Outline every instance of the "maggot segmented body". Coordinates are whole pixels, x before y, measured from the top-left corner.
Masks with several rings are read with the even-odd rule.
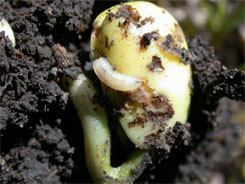
[[[102,57],[100,57],[93,62],[93,67],[96,74],[102,82],[106,84],[109,87],[115,90],[122,91],[132,91],[136,90],[139,85],[141,84],[141,80],[136,78],[136,77],[131,76],[122,74],[117,72],[113,67],[107,60],[106,58]]]
[[[104,85],[108,86],[104,91],[112,101],[118,96],[116,104],[120,106],[123,116],[119,117],[120,123],[130,140],[138,147],[142,149],[147,149],[151,146],[162,148],[159,144],[164,137],[164,133],[167,128],[174,126],[177,121],[186,122],[191,98],[190,96],[191,90],[189,84],[191,80],[191,69],[189,63],[182,63],[180,51],[188,50],[184,35],[178,23],[167,11],[148,2],[131,2],[115,6],[103,12],[95,19],[94,30],[91,37],[91,45],[92,55],[95,60],[94,71]],[[117,93],[114,91],[125,91],[126,98],[120,98],[121,93]],[[112,66],[116,67],[116,71],[113,70]]]

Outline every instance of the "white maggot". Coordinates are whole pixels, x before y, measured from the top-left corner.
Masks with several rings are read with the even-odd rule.
[[[15,46],[15,40],[14,33],[8,22],[4,18],[0,18],[0,32],[4,31],[5,32],[5,36],[9,36],[8,37],[11,41],[13,45],[14,48]]]
[[[96,74],[102,82],[112,89],[120,91],[134,91],[140,85],[142,81],[139,79],[135,77],[128,75],[126,75],[119,73],[113,69],[112,65],[110,64],[106,58],[102,57],[101,57],[93,61],[93,68]]]

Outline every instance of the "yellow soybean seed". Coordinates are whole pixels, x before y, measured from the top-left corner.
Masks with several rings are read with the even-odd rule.
[[[151,146],[161,148],[163,143],[165,130],[169,127],[173,127],[177,121],[186,122],[191,98],[191,91],[190,87],[191,77],[191,69],[190,64],[181,61],[181,51],[188,49],[184,35],[178,23],[166,10],[148,2],[138,1],[121,4],[110,8],[101,13],[94,22],[94,29],[91,36],[91,43],[92,55],[95,61],[93,66],[96,74],[104,85],[104,91],[114,103],[120,106],[121,115],[119,118],[120,123],[130,140],[138,147],[142,149],[147,149]]]

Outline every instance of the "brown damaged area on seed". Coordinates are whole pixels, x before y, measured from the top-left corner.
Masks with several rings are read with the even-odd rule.
[[[119,22],[119,27],[121,28],[123,37],[127,37],[127,31],[129,24],[127,21],[125,21],[122,23]]]
[[[93,51],[94,53],[98,53],[101,57],[105,57],[106,59],[106,55],[105,52],[101,49],[94,48]]]
[[[174,113],[174,111],[171,104],[168,102],[167,98],[166,98],[162,96],[156,96],[151,98],[151,102],[148,106],[144,106],[144,108],[146,112],[146,117],[148,121],[156,122],[157,123],[162,125],[165,121],[173,117]]]
[[[138,12],[139,11],[135,11],[134,7],[133,9],[132,6],[128,5],[121,5],[119,9],[118,7],[118,11],[116,12],[116,16],[117,18],[122,17],[127,18],[125,19],[129,19],[134,22],[139,22],[139,21],[141,17]]]
[[[158,46],[162,49],[175,55],[177,55],[175,47],[176,48],[177,48],[177,44],[175,42],[173,38],[170,34],[168,34],[165,39],[165,40],[159,43]]]
[[[115,18],[115,14],[112,13],[110,9],[109,9],[107,14],[108,18],[108,19],[110,22]]]
[[[119,22],[118,26],[121,28],[124,38],[128,36],[128,28],[131,23],[135,25],[138,29],[139,28],[143,26],[149,22],[152,23],[156,20],[152,17],[147,17],[140,21],[141,17],[138,11],[137,11],[129,5],[120,5],[117,12],[115,14],[113,13],[109,10],[107,14],[108,16],[108,20],[111,21],[114,19],[123,18],[125,19],[124,22]]]
[[[141,126],[143,129],[144,127],[145,119],[141,117],[136,117],[132,122],[128,123],[128,127],[130,128],[132,127]]]
[[[110,49],[110,47],[114,45],[114,40],[111,40],[109,44],[109,40],[107,36],[105,38],[105,46],[109,51]]]
[[[172,30],[172,35],[173,39],[180,43],[183,43],[184,39],[183,41],[183,37],[181,33],[183,32],[179,24],[175,23],[174,26],[174,30]]]
[[[170,34],[166,36],[164,40],[159,42],[158,45],[158,47],[162,49],[162,50],[172,54],[175,56],[178,56],[180,58],[180,62],[184,63],[185,64],[189,64],[191,62],[192,58],[191,53],[187,50],[183,48],[180,48],[176,42],[176,40],[181,39],[182,39],[180,35],[179,36],[175,36],[178,34],[174,34],[174,37]],[[161,39],[163,39],[162,37]]]
[[[115,18],[121,18],[121,17],[125,18],[125,21],[123,23],[119,22],[119,26],[121,29],[124,37],[128,36],[127,35],[127,32],[129,24],[132,22],[136,23],[140,21],[140,17],[141,17],[138,12],[133,9],[132,6],[128,5],[121,5],[118,9],[118,11],[114,14],[110,12],[109,13],[109,18],[108,16],[109,21],[111,21]]]
[[[140,23],[140,24],[135,25],[138,27],[136,28],[139,28],[143,26],[149,22],[152,24],[155,20],[152,16],[148,17],[147,17],[143,19]]]
[[[152,95],[154,91],[153,89],[148,86],[146,81],[143,81],[143,84],[137,88],[137,90],[130,94],[129,97],[128,101],[137,102],[141,104],[148,105],[150,102]]]
[[[145,122],[149,121],[153,123],[153,129],[157,127],[164,128],[166,125],[166,121],[174,115],[174,111],[171,104],[168,101],[166,97],[158,95],[158,96],[153,95],[153,89],[149,88],[147,84],[143,84],[134,92],[132,94],[128,95],[124,102],[124,104],[129,104],[129,107],[135,107],[136,109],[136,105],[139,105],[144,111],[143,113],[138,115],[129,125],[129,127],[142,126]],[[124,108],[127,109],[127,107]]]
[[[154,31],[150,33],[145,33],[141,38],[140,36],[140,41],[139,46],[140,44],[140,50],[143,51],[150,45],[152,40],[156,40],[155,41],[159,39],[159,33],[155,31]]]
[[[92,34],[96,36],[97,37],[98,37],[101,31],[101,26],[98,26],[98,22],[96,20],[93,24],[93,27]]]
[[[159,72],[164,70],[164,68],[161,63],[161,58],[157,56],[152,56],[152,62],[146,66],[151,72]]]

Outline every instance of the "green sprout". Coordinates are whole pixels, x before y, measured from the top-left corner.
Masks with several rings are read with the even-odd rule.
[[[80,74],[76,80],[71,82],[69,90],[70,97],[74,105],[78,115],[82,123],[84,133],[85,145],[85,151],[87,166],[90,173],[95,182],[102,183],[126,183],[132,181],[139,176],[143,170],[145,164],[144,161],[147,156],[146,152],[139,150],[135,150],[128,159],[125,163],[118,167],[113,168],[110,164],[111,152],[111,136],[108,124],[107,116],[105,111],[100,105],[93,103],[93,98],[96,92],[96,90],[91,82],[84,74]],[[132,172],[134,170],[138,170],[140,171],[136,174]]]
[[[148,152],[153,149],[161,149],[164,141],[166,130],[176,124],[176,121],[186,122],[191,98],[191,91],[189,83],[191,82],[191,69],[189,64],[181,61],[180,51],[188,49],[183,32],[177,22],[167,11],[148,2],[142,2],[138,1],[118,5],[110,8],[101,13],[95,20],[94,25],[94,29],[91,36],[91,45],[92,55],[94,59],[93,66],[95,73],[101,82],[104,95],[107,95],[113,105],[119,106],[120,115],[118,117],[119,122],[127,137],[136,147],[129,157],[121,166],[115,167],[111,167],[111,133],[108,124],[106,110],[93,100],[96,90],[92,82],[84,74],[80,74],[76,80],[68,80],[70,97],[74,105],[83,127],[85,144],[86,163],[91,176],[95,182],[102,183],[131,183],[141,174],[146,166],[149,162]]]

